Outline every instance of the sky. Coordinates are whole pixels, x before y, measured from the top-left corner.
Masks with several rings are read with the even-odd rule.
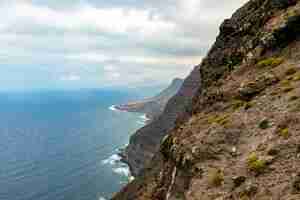
[[[78,88],[137,87],[166,84],[176,77],[185,77],[195,65],[199,64],[218,34],[218,28],[221,22],[248,0],[117,0],[0,0],[0,90],[21,90],[45,88],[55,89],[60,88],[74,89]]]

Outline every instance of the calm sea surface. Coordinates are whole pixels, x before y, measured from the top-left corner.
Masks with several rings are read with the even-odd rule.
[[[128,181],[128,168],[118,161],[118,148],[123,147],[128,143],[129,136],[137,129],[143,126],[143,120],[139,114],[116,111],[110,109],[111,105],[122,103],[134,98],[134,95],[124,92],[90,90],[86,91],[60,91],[25,93],[6,93],[0,94],[0,200],[96,200],[108,198]]]

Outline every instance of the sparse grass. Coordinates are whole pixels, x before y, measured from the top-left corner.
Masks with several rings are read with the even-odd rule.
[[[251,163],[257,161],[258,159],[258,157],[256,153],[254,152],[253,152],[248,156],[247,161],[247,163]]]
[[[239,100],[234,100],[232,103],[232,108],[235,110],[240,109],[238,108],[244,107],[245,103],[245,101]]]
[[[279,92],[275,90],[271,92],[270,95],[272,96],[276,96],[280,93]]]
[[[286,20],[290,19],[289,18],[294,16],[298,14],[297,13],[295,10],[289,10],[285,13],[284,18]]]
[[[257,65],[259,68],[270,67],[275,67],[279,65],[284,62],[283,58],[279,58],[271,57],[272,58],[268,58],[258,62]]]
[[[224,115],[220,115],[212,116],[208,118],[208,123],[212,124],[215,123],[221,125],[226,125],[229,121],[228,117],[230,116],[226,114]]]
[[[285,86],[287,87],[283,87],[282,90],[283,93],[287,93],[292,91],[293,89],[294,91],[294,87],[290,86]]]
[[[297,72],[296,68],[292,67],[290,67],[286,70],[285,75],[289,76],[290,75],[296,74],[295,73]]]
[[[254,152],[250,154],[247,159],[247,165],[250,170],[256,173],[261,173],[266,168],[266,164],[265,160],[260,159],[256,153]]]
[[[283,80],[279,83],[283,86],[290,86],[291,83],[290,80],[284,79],[286,80]]]
[[[296,102],[293,106],[290,111],[293,112],[300,112],[300,103],[298,102]]]
[[[289,131],[288,127],[284,128],[283,128],[279,130],[279,134],[286,139],[289,137]]]
[[[298,73],[293,76],[293,81],[300,81],[300,73]]]
[[[241,108],[244,108],[246,110],[251,109],[249,108],[253,107],[254,103],[252,102],[245,101],[239,100],[234,100],[232,104],[232,106],[233,110],[237,110]]]
[[[294,101],[299,99],[299,96],[296,96],[294,95],[289,97],[289,101]]]
[[[240,200],[251,200],[249,199],[251,198],[246,195],[242,195],[240,198]]]
[[[222,170],[214,168],[212,169],[210,169],[208,173],[208,181],[209,185],[216,187],[221,186],[224,180],[224,175],[222,171]]]
[[[246,102],[245,107],[244,105],[245,110],[247,110],[253,107],[255,104],[254,102]]]

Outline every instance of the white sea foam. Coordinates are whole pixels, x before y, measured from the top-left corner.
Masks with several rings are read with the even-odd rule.
[[[147,121],[151,120],[146,116],[148,115],[144,114],[140,116],[139,117],[140,120],[137,121],[138,124],[145,125],[147,124]]]
[[[130,176],[129,178],[129,182],[133,181],[135,179],[134,176]]]
[[[146,114],[142,115],[140,117],[143,121],[147,121],[150,120],[147,116]]]
[[[107,200],[103,197],[99,197],[99,200]]]
[[[113,154],[113,155],[106,159],[101,161],[103,163],[101,164],[107,165],[107,164],[111,165],[115,165],[117,164],[121,161],[121,157],[117,154]]]
[[[102,164],[105,165],[111,165],[112,169],[113,172],[121,176],[128,178],[128,181],[132,181],[134,179],[131,175],[130,170],[127,164],[121,162],[121,156],[117,154],[113,154],[113,155],[106,159],[101,161]]]
[[[130,177],[130,171],[128,167],[124,165],[125,166],[118,167],[113,169],[114,172],[122,176]]]
[[[117,111],[118,110],[115,105],[113,105],[108,108],[113,111]]]
[[[139,121],[138,119],[137,123],[143,125],[147,124],[146,123],[145,121]]]

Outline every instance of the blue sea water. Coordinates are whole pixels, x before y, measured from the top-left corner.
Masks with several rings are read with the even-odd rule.
[[[135,97],[133,93],[102,90],[85,90],[83,91],[46,91],[42,92],[6,93],[0,94],[0,200],[93,200],[106,199],[121,188],[128,180],[128,170],[124,164],[120,163],[117,155],[119,147],[124,147],[128,142],[130,134],[142,126],[140,114],[122,112],[112,109],[111,105],[123,103]]]

